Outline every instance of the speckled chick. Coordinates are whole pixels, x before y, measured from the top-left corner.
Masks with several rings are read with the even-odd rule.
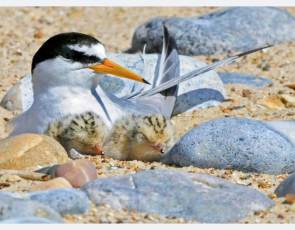
[[[126,117],[117,121],[102,143],[102,148],[106,156],[121,160],[139,160],[149,162],[157,160],[160,155],[166,150],[171,147],[176,143],[178,136],[175,132],[172,122],[163,115],[132,115],[134,116]]]
[[[93,155],[102,154],[100,143],[102,143],[104,137],[108,130],[105,124],[101,118],[97,115],[92,112],[86,112],[82,114],[74,115],[67,116],[62,119],[56,120],[50,123],[44,134],[56,139],[69,153],[69,149],[74,149],[79,152],[83,154],[95,154]]]

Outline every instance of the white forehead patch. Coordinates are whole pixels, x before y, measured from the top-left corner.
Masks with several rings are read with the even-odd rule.
[[[69,45],[68,47],[73,50],[80,52],[82,52],[89,56],[96,56],[100,58],[101,59],[105,59],[106,57],[105,50],[103,45],[98,43],[98,44],[90,46],[82,45],[82,46],[78,44],[73,45]]]

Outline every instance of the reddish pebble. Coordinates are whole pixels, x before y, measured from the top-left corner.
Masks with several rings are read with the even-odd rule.
[[[79,188],[85,184],[86,183],[95,179],[97,179],[97,172],[94,163],[88,160],[84,159],[77,159],[77,160],[63,164],[58,167],[55,172],[55,176],[58,177],[62,177],[68,180],[73,187],[75,188]]]
[[[11,184],[6,182],[0,182],[0,188],[3,187],[10,187]]]
[[[72,188],[71,184],[65,179],[63,178],[55,178],[55,179],[35,185],[29,188],[28,192],[33,192],[45,190],[51,189],[64,188]]]
[[[265,188],[270,188],[271,186],[271,185],[261,182],[262,183],[258,184],[258,187]]]
[[[226,113],[231,113],[231,110],[227,109],[224,109],[223,112]]]
[[[38,39],[43,37],[43,34],[41,33],[36,33],[34,36],[34,38],[38,38]]]

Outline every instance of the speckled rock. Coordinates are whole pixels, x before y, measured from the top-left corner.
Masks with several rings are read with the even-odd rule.
[[[142,50],[145,43],[146,45],[146,53],[160,52],[162,49],[162,45],[163,23],[168,29],[170,34],[175,38],[177,45],[179,54],[188,55],[211,55],[220,53],[239,52],[261,47],[268,45],[278,44],[291,41],[295,41],[295,32],[293,29],[295,26],[295,19],[287,12],[281,9],[273,7],[233,7],[216,11],[212,13],[203,15],[198,18],[155,18],[139,26],[136,30],[133,36],[131,52]]]
[[[274,193],[275,193],[277,197],[284,197],[288,194],[295,194],[295,173],[293,173],[287,177],[284,181],[282,181],[276,189]]]
[[[66,188],[62,188],[58,189],[51,189],[49,190],[30,193],[13,193],[1,192],[5,195],[14,198],[18,199],[25,200],[37,201],[46,205],[50,207],[56,211],[62,214],[70,214],[68,213],[77,214],[83,214],[89,211],[90,207],[89,199],[85,193],[81,191],[76,189]]]
[[[91,200],[97,205],[106,204],[116,208],[130,209],[145,212],[158,214],[171,217],[175,216],[190,220],[196,220],[200,222],[213,223],[230,223],[243,218],[256,211],[266,209],[275,204],[268,197],[252,189],[234,184],[210,175],[190,173],[184,173],[172,170],[151,170],[130,175],[110,178],[98,179],[88,183],[80,189],[85,191]]]
[[[21,170],[27,167],[33,167],[39,165],[45,165],[60,164],[68,162],[70,160],[66,152],[62,146],[58,142],[51,138],[47,136],[38,134],[23,134],[9,137],[0,140],[0,169],[10,169]]]
[[[5,220],[14,218],[29,217],[39,217],[62,223],[63,221],[59,213],[54,210],[50,207],[37,201],[33,200],[25,200],[13,197],[10,196],[5,193],[1,192],[0,195],[0,220]]]
[[[225,73],[219,72],[218,74],[220,78],[224,84],[243,84],[250,85],[258,87],[262,87],[262,86],[271,84],[273,82],[269,79],[253,76],[247,74],[235,73]]]
[[[213,106],[217,106],[225,99],[225,90],[222,82],[215,71],[211,71],[182,83],[179,86],[178,95],[173,113],[173,115],[187,111],[190,111],[196,109],[202,109]],[[19,111],[22,107],[22,112],[26,111],[33,103],[33,96],[31,78],[31,74],[29,74],[21,80],[21,84],[13,87],[2,100],[1,105],[10,110],[15,110]],[[103,89],[119,97],[123,97],[132,92],[136,82],[128,79],[115,77],[111,75],[105,75],[100,79],[99,84]],[[107,52],[107,55],[109,59],[123,66],[140,75],[144,72],[142,55],[118,54]],[[206,65],[206,64],[194,58],[184,56],[180,55],[180,75],[183,75]],[[159,67],[160,55],[156,54],[146,55],[148,67],[152,69],[150,73],[158,73]],[[11,105],[9,107],[5,106],[7,104]]]
[[[294,151],[295,145],[295,121],[276,121],[264,122],[243,118],[223,118],[209,121],[198,126],[186,133],[174,146],[171,150],[160,157],[160,161],[165,164],[181,166],[187,166],[192,165],[201,168],[230,169],[246,172],[253,172],[269,174],[278,174],[294,172],[295,166],[295,155]]]
[[[22,217],[18,218],[13,218],[6,220],[0,221],[0,224],[16,224],[33,223],[31,224],[35,223],[42,224],[42,223],[47,224],[53,224],[58,223],[58,222],[50,220],[45,218],[35,217]]]

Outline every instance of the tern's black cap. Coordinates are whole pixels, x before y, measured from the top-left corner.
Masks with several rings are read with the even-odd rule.
[[[32,61],[32,65],[31,69],[32,73],[36,65],[48,59],[52,59],[58,56],[62,56],[65,58],[70,59],[74,61],[78,61],[85,64],[96,63],[102,60],[96,56],[92,56],[86,55],[82,52],[79,52],[71,49],[67,46],[78,44],[82,46],[85,45],[90,47],[91,45],[101,44],[97,39],[88,35],[74,32],[69,33],[64,33],[58,34],[48,39],[39,49],[34,56]]]

